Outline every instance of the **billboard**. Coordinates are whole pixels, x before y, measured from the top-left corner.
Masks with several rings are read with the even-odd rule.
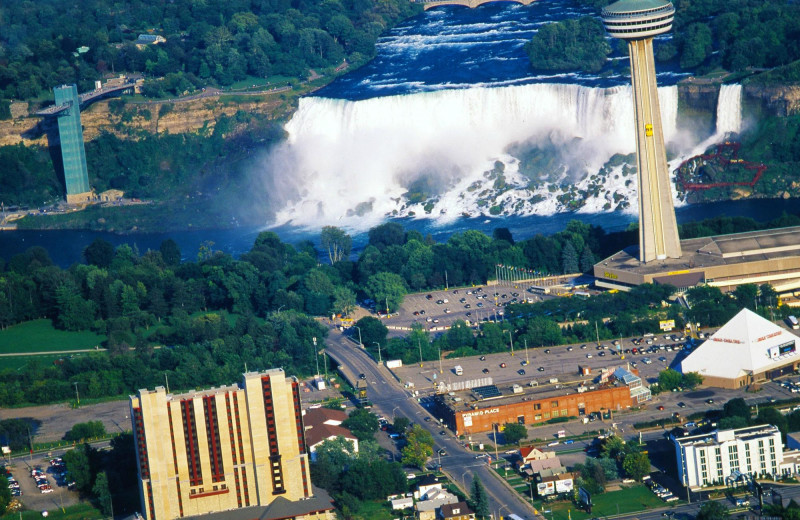
[[[572,492],[574,488],[573,483],[573,479],[572,478],[556,481],[556,493],[563,493]]]
[[[555,494],[556,490],[555,483],[551,481],[552,482],[543,482],[537,484],[537,491],[539,496],[545,496]]]
[[[672,320],[663,320],[659,321],[659,325],[661,330],[664,331],[672,331],[675,327],[675,321],[674,319]]]
[[[769,348],[769,357],[773,359],[781,356],[787,354],[793,353],[796,349],[795,340],[791,340],[791,341],[778,345]]]

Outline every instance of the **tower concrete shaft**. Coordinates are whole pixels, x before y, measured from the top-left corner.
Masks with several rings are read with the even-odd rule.
[[[652,37],[641,40],[628,40],[631,67],[631,71],[636,130],[636,140],[639,193],[639,260],[644,263],[665,258],[680,258],[681,249],[670,185],[669,171],[667,163],[654,63]]]
[[[670,186],[657,88],[653,49],[653,36],[668,32],[671,28],[675,7],[667,0],[620,0],[602,10],[603,21],[610,36],[627,40],[629,49],[636,132],[636,141],[639,193],[639,260],[645,263],[660,259],[681,257],[681,250]]]

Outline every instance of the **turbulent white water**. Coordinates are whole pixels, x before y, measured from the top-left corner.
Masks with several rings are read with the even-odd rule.
[[[440,91],[354,101],[320,98],[302,98],[298,110],[286,127],[288,142],[270,155],[268,169],[275,173],[272,199],[283,201],[275,222],[314,226],[332,223],[361,229],[392,215],[449,219],[464,214],[488,214],[491,206],[502,207],[502,214],[548,214],[565,209],[546,185],[530,186],[531,180],[517,172],[518,159],[510,155],[512,144],[558,150],[559,160],[566,168],[558,186],[586,186],[588,174],[595,174],[614,153],[631,154],[635,149],[631,87],[595,88],[563,84],[536,84],[532,85]],[[602,181],[603,190],[583,207],[602,209],[616,189],[635,203],[635,191],[628,179],[616,175]],[[659,88],[665,137],[668,141],[677,133],[677,86]],[[423,202],[411,203],[403,196],[419,179],[427,179],[426,190],[440,190]],[[504,185],[500,187],[485,174],[499,160],[505,164]]]
[[[740,133],[742,125],[741,109],[742,87],[740,84],[730,84],[721,86],[718,99],[716,119],[716,133],[722,135],[729,133]]]

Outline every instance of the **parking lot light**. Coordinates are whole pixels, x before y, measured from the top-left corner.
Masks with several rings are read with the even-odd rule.
[[[514,356],[513,341],[513,336],[511,331],[509,330],[504,331],[507,332],[509,335],[510,340],[511,356]]]

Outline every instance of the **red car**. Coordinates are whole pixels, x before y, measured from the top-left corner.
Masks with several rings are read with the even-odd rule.
[[[660,411],[663,411],[664,410],[664,406],[660,405],[656,408]]]

